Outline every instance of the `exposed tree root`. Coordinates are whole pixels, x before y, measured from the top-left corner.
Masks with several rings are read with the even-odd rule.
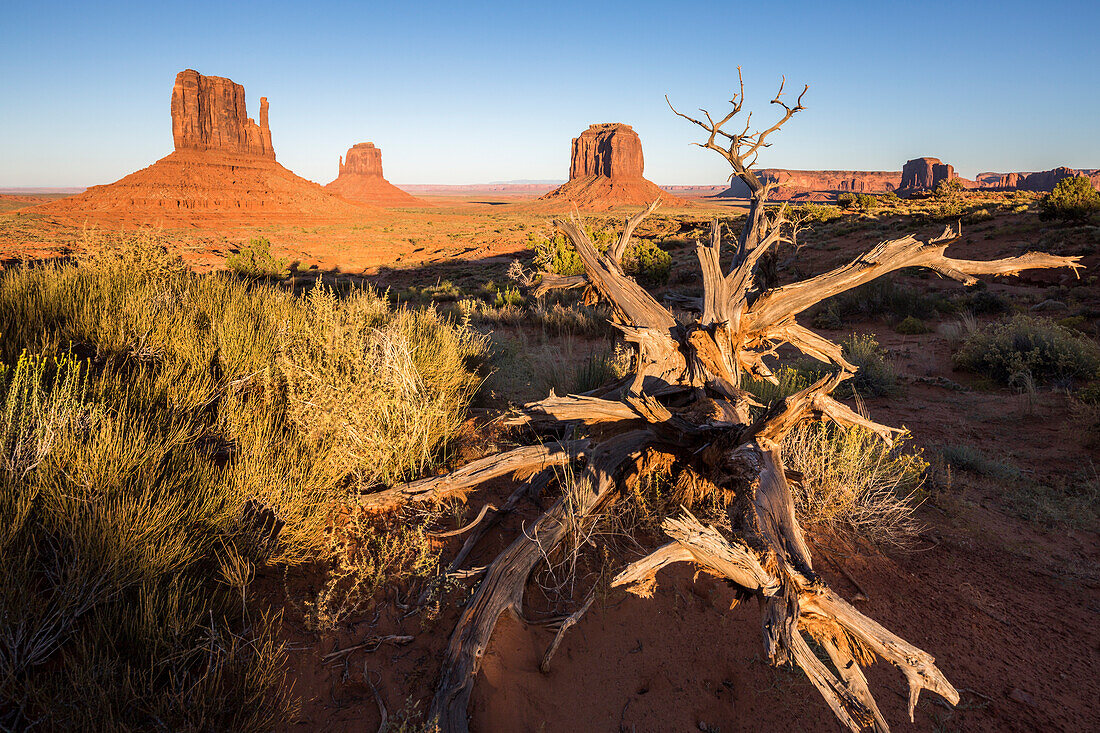
[[[583,457],[588,447],[588,441],[576,440],[560,444],[544,444],[522,447],[474,461],[452,473],[398,485],[382,491],[361,495],[358,504],[367,510],[382,511],[396,508],[408,502],[437,501],[458,496],[463,497],[471,489],[489,480],[512,473],[530,474],[552,465],[564,465]]]
[[[978,275],[1013,275],[1026,268],[1081,267],[1077,258],[1032,253],[986,263],[948,258],[944,251],[960,234],[951,230],[925,243],[911,236],[883,243],[847,265],[814,278],[770,290],[761,272],[766,253],[793,239],[798,225],[787,220],[787,208],[766,208],[768,190],[750,168],[767,139],[802,108],[801,97],[793,107],[782,100],[782,85],[773,102],[785,111],[778,123],[760,132],[728,133],[721,128],[742,110],[743,93],[732,100],[733,110],[720,121],[688,119],[709,132],[705,147],[720,152],[752,193],[748,216],[737,240],[729,270],[721,267],[722,226],[714,221],[709,240],[696,245],[704,283],[698,319],[684,324],[624,272],[620,263],[634,228],[656,205],[630,219],[617,243],[601,255],[577,219],[555,223],[571,239],[585,267],[584,275],[568,278],[544,277],[543,288],[584,287],[609,303],[615,325],[635,350],[633,375],[585,395],[556,396],[522,407],[516,421],[559,436],[590,425],[592,438],[556,446],[529,446],[477,461],[450,475],[415,482],[361,498],[363,506],[388,507],[404,502],[462,496],[480,482],[512,472],[527,474],[584,459],[586,465],[575,482],[564,481],[562,496],[491,563],[456,626],[444,656],[439,683],[429,713],[446,733],[467,731],[466,713],[473,682],[500,615],[507,612],[522,620],[524,591],[535,568],[555,555],[572,534],[571,552],[599,515],[612,512],[622,484],[655,469],[645,458],[655,448],[679,475],[677,494],[686,503],[707,496],[724,506],[730,523],[723,529],[704,525],[685,508],[678,516],[665,516],[660,527],[671,541],[622,569],[611,585],[649,596],[663,566],[686,561],[735,585],[741,597],[756,597],[762,604],[762,642],[772,664],[792,663],[801,668],[844,726],[853,731],[888,731],[861,669],[881,656],[902,671],[908,681],[910,719],[921,690],[930,690],[954,705],[959,696],[927,653],[902,640],[834,594],[815,573],[808,544],[796,516],[781,449],[783,435],[804,421],[819,420],[869,429],[888,443],[901,431],[874,422],[829,396],[854,370],[837,345],[796,323],[795,316],[819,301],[904,267],[923,267],[968,284]],[[741,387],[746,377],[776,381],[767,362],[784,343],[834,367],[835,371],[802,391],[766,406],[759,406]],[[496,512],[476,524],[451,569],[456,572],[474,545],[500,515]],[[563,621],[542,662],[545,670],[567,629],[579,622],[595,596]],[[522,493],[517,490],[501,512],[510,511]],[[810,642],[820,646],[829,662],[815,654]]]

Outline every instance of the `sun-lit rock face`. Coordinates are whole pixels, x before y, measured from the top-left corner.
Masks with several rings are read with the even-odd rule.
[[[631,126],[619,123],[603,123],[592,125],[572,141],[570,180],[583,178],[594,175],[610,178],[637,179],[643,176],[644,163],[640,138]]]
[[[203,75],[191,69],[178,73],[172,90],[171,113],[175,150],[210,150],[275,159],[268,119],[268,104],[266,96],[260,98],[260,124],[247,116],[244,87],[227,78]]]
[[[933,190],[942,182],[950,180],[957,177],[952,165],[943,163],[939,158],[923,157],[907,161],[902,170],[900,190],[909,191]]]

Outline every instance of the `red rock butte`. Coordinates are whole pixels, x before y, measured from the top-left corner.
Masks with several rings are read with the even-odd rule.
[[[907,161],[903,167],[900,185],[898,190],[901,194],[933,190],[941,183],[958,178],[952,165],[943,163],[940,159],[931,157],[923,157]]]
[[[603,123],[592,125],[579,136],[572,140],[570,178],[568,182],[541,197],[539,201],[554,204],[569,204],[588,210],[604,210],[620,206],[646,206],[659,196],[664,206],[682,206],[686,202],[664,191],[643,177],[644,162],[640,138],[631,126],[619,123]]]
[[[428,204],[387,181],[383,176],[381,156],[381,149],[370,142],[356,144],[348,150],[346,155],[340,158],[338,178],[325,186],[326,190],[350,200],[385,206],[423,206]]]
[[[80,194],[36,207],[36,211],[70,215],[95,214],[105,218],[144,221],[209,214],[223,218],[283,215],[321,218],[359,216],[371,208],[349,202],[292,173],[275,161],[266,98],[261,98],[259,124],[247,116],[244,87],[226,78],[204,76],[191,69],[178,73],[171,97],[172,130],[176,150],[161,160],[114,183],[92,187]]]

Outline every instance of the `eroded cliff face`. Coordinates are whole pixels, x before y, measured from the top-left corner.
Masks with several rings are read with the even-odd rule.
[[[780,201],[795,198],[802,198],[816,194],[832,194],[840,192],[881,193],[897,190],[901,175],[900,171],[864,171],[761,169],[756,172],[762,182],[773,184],[774,188],[768,199]],[[736,177],[728,189],[722,193],[721,197],[748,197],[750,193],[748,187]]]
[[[572,141],[570,181],[595,175],[609,178],[638,179],[643,177],[644,162],[640,138],[631,126],[619,123],[604,123],[592,125]]]
[[[382,178],[383,174],[381,156],[381,150],[370,142],[356,144],[348,150],[345,156],[341,157],[339,169],[339,175],[350,174],[355,174],[373,177]]]
[[[266,97],[260,98],[260,125],[247,116],[244,87],[227,78],[203,75],[194,70],[189,69],[178,73],[172,90],[171,109],[173,136],[176,150],[205,150],[275,159],[268,119],[268,102]]]

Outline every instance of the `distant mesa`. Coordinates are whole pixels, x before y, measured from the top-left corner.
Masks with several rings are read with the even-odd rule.
[[[84,193],[39,206],[35,210],[63,214],[101,214],[109,218],[145,221],[158,217],[192,217],[197,214],[238,217],[286,215],[324,218],[358,216],[372,209],[329,193],[318,184],[299,177],[276,162],[269,125],[267,98],[261,98],[258,124],[246,114],[245,89],[228,78],[204,76],[191,68],[177,74],[171,97],[172,128],[175,151],[159,161],[112,184],[91,187]]]
[[[773,184],[770,200],[827,200],[837,193],[845,192],[868,193],[885,193],[897,189],[901,176],[900,171],[851,171],[831,170],[815,171],[780,169],[757,169],[756,174],[764,184]],[[729,187],[716,196],[720,198],[749,198],[748,186],[735,177]]]
[[[1094,188],[1100,191],[1100,169],[1075,169],[1062,166],[1048,171],[1011,173],[1004,174],[994,173],[982,173],[977,176],[977,181],[981,188],[987,188],[1003,190],[1017,190],[1039,192],[1052,191],[1056,184],[1063,179],[1083,175],[1089,178]]]
[[[339,166],[339,175],[335,180],[325,186],[326,190],[350,200],[385,206],[424,206],[426,202],[393,185],[384,178],[382,170],[381,149],[370,142],[356,144],[347,151],[346,157],[341,156]]]
[[[647,205],[660,195],[663,206],[683,206],[687,202],[664,191],[643,177],[644,163],[640,138],[631,126],[619,123],[605,123],[592,125],[572,141],[570,179],[563,185],[541,197],[539,201],[554,204],[569,204],[585,210],[605,210],[619,206]]]
[[[903,167],[898,193],[902,195],[934,190],[942,183],[958,178],[952,165],[943,163],[940,159],[931,157],[923,157],[907,161]]]

